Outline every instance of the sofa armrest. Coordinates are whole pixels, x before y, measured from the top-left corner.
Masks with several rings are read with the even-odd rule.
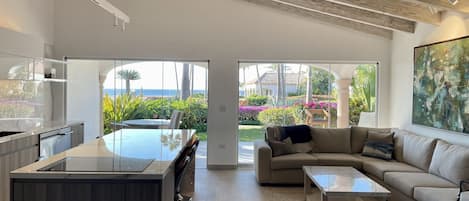
[[[270,146],[268,145],[266,141],[262,140],[263,141],[255,141],[254,144],[254,163],[257,182],[262,184],[265,183],[269,183],[271,178],[271,168],[272,150]]]
[[[460,192],[458,197],[458,201],[469,201],[469,180],[464,180],[460,182]]]

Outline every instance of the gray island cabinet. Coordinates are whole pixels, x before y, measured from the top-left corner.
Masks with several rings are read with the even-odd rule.
[[[175,162],[188,142],[192,140],[195,134],[195,130],[149,129],[123,129],[61,153],[42,161],[37,162],[11,172],[11,186],[12,192],[11,201],[124,201],[174,201],[174,180]]]
[[[45,122],[24,132],[14,132],[9,135],[7,135],[0,137],[0,201],[6,201],[10,200],[10,172],[21,167],[34,163],[39,159],[40,151],[40,138],[41,134],[56,130],[70,127],[74,133],[78,133],[78,135],[74,136],[74,141],[76,145],[83,143],[83,128],[84,124],[81,122]],[[20,128],[16,129],[20,131]]]

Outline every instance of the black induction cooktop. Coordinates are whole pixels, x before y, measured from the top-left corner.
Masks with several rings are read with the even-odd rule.
[[[142,172],[152,163],[153,159],[141,159],[121,157],[68,157],[51,164],[38,170],[39,171],[48,171],[71,172]]]

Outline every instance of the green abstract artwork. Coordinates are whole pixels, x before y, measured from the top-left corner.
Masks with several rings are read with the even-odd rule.
[[[414,50],[413,106],[412,117],[413,124],[422,125],[442,129],[469,134],[469,36],[463,38],[417,47]]]

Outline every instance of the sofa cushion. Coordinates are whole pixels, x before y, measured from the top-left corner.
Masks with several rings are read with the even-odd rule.
[[[321,166],[352,166],[356,168],[357,169],[361,169],[362,167],[362,163],[360,159],[350,154],[334,153],[313,153],[313,156],[317,158]]]
[[[423,171],[419,169],[410,165],[400,162],[395,161],[373,160],[364,160],[363,163],[363,170],[367,173],[372,175],[382,180],[384,179],[384,174],[387,172],[421,172]]]
[[[469,179],[469,148],[462,146],[449,144],[441,140],[438,140],[433,156],[430,166],[429,171],[431,173],[445,178],[458,185],[460,181]]]
[[[404,162],[408,163],[421,169],[427,171],[429,167],[432,157],[436,142],[436,139],[410,134],[409,135],[405,135],[404,139],[403,156]]]
[[[314,152],[321,153],[351,153],[351,145],[350,141],[351,133],[351,128],[335,129],[311,128],[311,133],[314,145]]]
[[[368,136],[368,132],[371,131],[387,132],[387,133],[391,132],[391,129],[389,128],[370,128],[364,127],[352,126],[351,129],[351,149],[352,153],[361,153]]]
[[[414,194],[413,196],[415,200],[420,201],[456,201],[458,196],[459,190],[458,188],[444,188],[424,187],[416,187],[414,190]]]
[[[267,127],[266,130],[266,136],[265,136],[267,141],[281,141],[282,136],[281,136],[283,131],[282,130],[283,128],[279,126],[274,126],[272,127]]]
[[[393,158],[399,162],[403,162],[404,161],[403,152],[404,142],[404,138],[407,133],[406,131],[402,130],[398,130],[394,131],[394,137],[393,135],[394,141],[394,149]]]
[[[365,141],[370,142],[370,141],[374,142],[378,142],[388,144],[393,144],[393,133],[389,130],[383,131],[385,130],[369,130],[368,133],[367,140]]]
[[[304,166],[311,165],[319,165],[319,162],[317,158],[308,153],[294,153],[296,154],[291,154],[274,157],[272,159],[271,164],[271,168],[275,170],[276,169],[300,169]]]
[[[386,172],[384,175],[384,182],[388,185],[398,190],[402,193],[412,198],[414,192],[414,188],[419,187],[431,187],[452,188],[456,188],[457,186],[449,181],[434,175],[428,173],[406,172]]]

